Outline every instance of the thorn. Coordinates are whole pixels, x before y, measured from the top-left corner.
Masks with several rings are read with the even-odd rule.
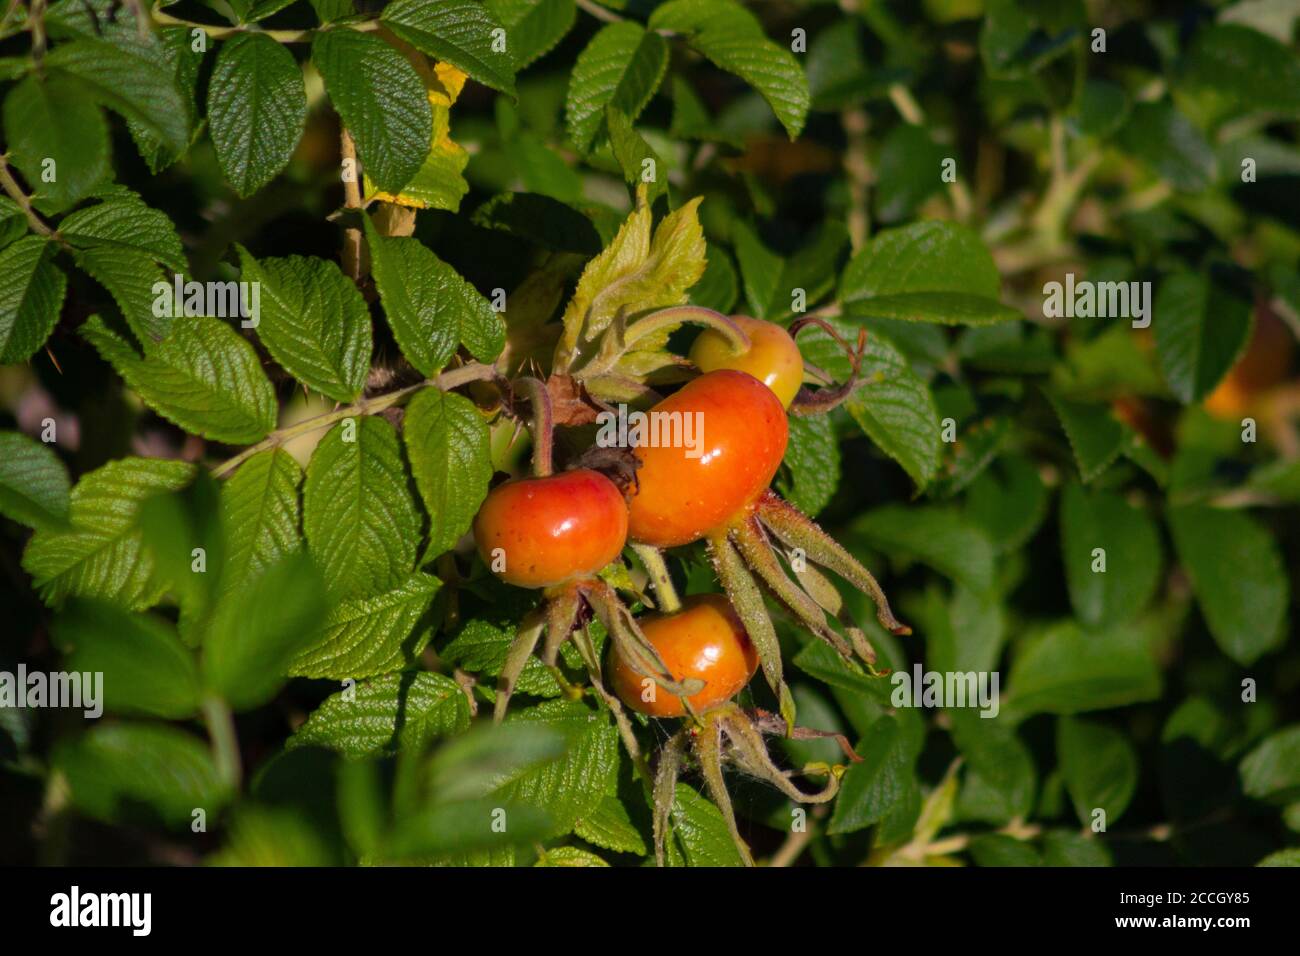
[[[45,349],[46,353],[52,363],[60,375],[64,374],[58,361],[51,349],[46,344]]]

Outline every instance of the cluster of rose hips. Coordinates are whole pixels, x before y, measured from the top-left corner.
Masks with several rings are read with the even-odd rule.
[[[656,855],[660,863],[677,776],[688,750],[693,755],[745,861],[753,862],[739,833],[721,772],[724,761],[774,785],[799,802],[822,802],[834,796],[842,768],[812,767],[829,778],[820,793],[804,793],[770,760],[762,735],[813,736],[819,732],[794,727],[794,701],[784,680],[778,637],[764,602],[766,593],[846,659],[858,658],[871,668],[876,657],[864,634],[845,614],[837,589],[814,565],[828,569],[874,598],[880,623],[895,633],[905,633],[869,571],[808,518],[769,489],[787,448],[787,407],[798,413],[822,410],[853,387],[804,389],[804,363],[794,337],[805,322],[786,329],[765,321],[710,313],[689,355],[701,374],[649,409],[651,414],[702,415],[704,447],[692,449],[655,444],[633,449],[638,465],[625,490],[601,471],[586,467],[552,474],[549,393],[536,378],[517,383],[534,409],[534,476],[509,480],[491,490],[474,521],[475,542],[484,561],[508,584],[543,590],[544,601],[522,621],[499,680],[495,714],[501,719],[518,676],[543,637],[542,661],[554,669],[558,648],[572,637],[597,689],[614,711],[625,741],[654,798]],[[678,600],[660,550],[704,540],[726,597],[714,593]],[[599,574],[630,545],[648,570],[659,612],[635,618]],[[684,728],[663,747],[652,782],[619,702],[654,719],[688,717]],[[779,702],[780,716],[744,711],[732,701],[760,668]],[[608,659],[604,668],[584,627],[589,608],[611,637]]]

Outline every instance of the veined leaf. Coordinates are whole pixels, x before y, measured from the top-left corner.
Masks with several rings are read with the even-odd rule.
[[[86,98],[73,81],[56,74],[43,80],[35,76],[29,76],[10,90],[4,101],[4,124],[12,163],[22,171],[26,180],[36,190],[35,197],[62,207],[69,206],[84,198],[98,185],[111,177],[111,152],[107,124],[98,106]]]
[[[209,127],[223,173],[240,197],[252,195],[284,169],[303,131],[308,105],[301,69],[286,48],[263,34],[241,33],[223,41],[209,86],[207,108]]]
[[[28,544],[22,563],[45,602],[55,607],[71,596],[102,598],[132,609],[148,608],[160,598],[165,587],[153,579],[153,559],[144,549],[137,522],[140,504],[152,495],[185,487],[193,475],[193,466],[183,462],[133,458],[115,461],[83,476],[71,492],[68,516],[72,530],[38,530]]]
[[[150,253],[129,247],[112,245],[91,245],[74,251],[76,264],[108,291],[131,330],[146,350],[169,333],[173,319],[171,312],[166,310],[159,316],[153,306],[158,297],[154,287],[161,281],[170,288],[173,283]]]
[[[469,158],[468,152],[450,137],[451,108],[463,88],[467,75],[449,63],[430,64],[418,51],[409,48],[403,52],[415,67],[425,86],[432,113],[432,141],[423,163],[412,179],[398,192],[385,192],[366,179],[366,194],[378,200],[418,209],[433,208],[456,212],[469,187],[463,176]]]
[[[646,106],[661,82],[668,63],[668,47],[663,37],[631,21],[620,21],[601,28],[578,57],[573,68],[566,103],[566,127],[570,138],[582,152],[588,152],[595,146],[600,136],[606,107],[613,106],[633,122]]]
[[[17,432],[0,431],[0,514],[34,529],[59,530],[67,527],[70,505],[70,483],[66,468],[50,446]]]
[[[297,654],[287,668],[290,676],[323,677],[338,679],[359,678],[398,671],[413,665],[432,634],[426,627],[416,631],[416,626],[431,604],[441,584],[437,578],[418,572],[397,588],[381,594],[345,600],[327,612],[321,637]]]
[[[473,0],[396,0],[383,9],[382,21],[392,32],[427,55],[452,64],[483,84],[514,96],[515,61],[507,48],[505,30],[485,6]]]
[[[94,246],[122,247],[146,253],[173,272],[185,272],[186,260],[176,228],[166,214],[145,204],[136,194],[126,190],[115,191],[101,202],[73,211],[59,225],[59,233],[73,245],[82,248]]]
[[[336,600],[383,592],[402,584],[413,569],[420,532],[419,518],[407,487],[407,475],[395,430],[387,421],[372,416],[341,421],[320,441],[309,464],[304,488],[303,521],[308,547],[322,571],[328,591]]]
[[[155,58],[126,49],[104,40],[86,38],[56,45],[45,58],[46,68],[74,79],[91,99],[115,111],[146,129],[167,149],[180,155],[189,144],[189,109],[178,88],[174,75]]]
[[[1172,391],[1184,403],[1197,402],[1211,393],[1246,348],[1253,328],[1252,307],[1250,300],[1214,280],[1213,275],[1187,272],[1173,275],[1164,281],[1157,292],[1154,310],[1154,332],[1160,366]]]
[[[468,530],[475,514],[486,495],[493,468],[490,456],[488,428],[473,402],[463,396],[430,387],[418,393],[408,404],[404,421],[404,439],[413,474],[430,519],[429,541],[425,558],[435,557],[451,549]]]
[[[964,325],[989,325],[1022,317],[1017,311],[999,303],[1000,278],[988,249],[973,231],[958,224],[941,221],[926,221],[882,231],[847,264],[841,280],[840,293],[847,315]]]
[[[273,357],[302,383],[344,403],[355,400],[362,390],[370,365],[372,343],[369,311],[360,292],[333,261],[297,256],[257,261],[241,246],[237,246],[242,267],[241,280],[258,283],[261,310],[257,334]]]
[[[227,559],[222,581],[223,590],[236,589],[301,547],[299,487],[303,472],[290,454],[281,447],[260,452],[245,461],[234,475],[225,482],[221,492],[221,513],[226,542]]]
[[[55,247],[42,237],[26,236],[0,250],[0,365],[25,361],[46,341],[59,317],[66,289],[67,277],[53,262]]]
[[[739,77],[758,91],[771,107],[793,141],[802,130],[810,104],[808,82],[802,67],[790,50],[766,38],[757,18],[742,5],[726,0],[671,0],[655,8],[648,22],[650,30],[667,29],[685,35],[689,44],[718,67]]]
[[[563,316],[564,330],[557,354],[556,367],[573,366],[593,340],[603,332],[621,309],[630,314],[683,303],[687,292],[703,275],[706,248],[697,212],[698,198],[676,209],[652,230],[652,215],[648,205],[640,201],[607,248],[587,264]],[[643,340],[646,348],[662,348],[667,331],[660,335]]]
[[[350,694],[341,692],[328,698],[287,742],[286,747],[325,746],[352,758],[373,757],[394,754],[402,750],[418,751],[434,738],[466,730],[469,720],[468,702],[463,691],[451,678],[430,671],[391,674],[359,682]]]
[[[440,372],[462,343],[481,361],[492,361],[504,346],[504,323],[485,298],[452,268],[415,238],[382,238],[367,219],[366,231],[372,259],[372,268],[389,323],[404,355],[422,373],[430,377]]]
[[[231,444],[247,444],[260,440],[275,426],[278,409],[275,394],[252,347],[221,320],[204,316],[186,316],[176,319],[169,336],[142,358],[133,347],[109,329],[98,316],[92,316],[80,331],[151,408],[188,431]]]
[[[427,154],[433,131],[432,112],[424,86],[416,70],[396,49],[372,35],[344,29],[317,32],[312,44],[312,58],[323,76],[328,93],[345,126],[352,133],[365,171],[383,190],[398,193],[419,170]]]
[[[1145,512],[1128,504],[1122,497],[1110,492],[1089,492],[1072,482],[1064,490],[1061,506],[1061,537],[1066,579],[1076,615],[1088,626],[1098,627],[1120,622],[1141,611],[1154,594],[1161,576],[1162,558],[1157,527]],[[1096,549],[1101,549],[1104,562],[1099,572]]]
[[[575,0],[485,0],[486,9],[506,28],[509,48],[516,70],[521,70],[554,48],[573,26],[576,16]]]

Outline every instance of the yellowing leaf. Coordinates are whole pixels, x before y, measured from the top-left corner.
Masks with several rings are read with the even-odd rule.
[[[645,186],[640,186],[636,207],[609,246],[588,263],[563,317],[564,331],[556,356],[556,368],[573,368],[584,356],[595,351],[595,342],[621,312],[627,316],[684,303],[687,291],[700,279],[706,264],[706,248],[697,213],[700,197],[692,200],[670,214],[653,230],[651,211],[645,200]],[[665,329],[663,334],[640,341],[638,351],[661,351],[669,330]]]
[[[367,176],[365,183],[367,199],[387,202],[415,209],[443,209],[455,212],[469,188],[462,174],[469,159],[467,151],[450,138],[450,109],[460,94],[467,77],[465,73],[449,63],[431,61],[413,48],[394,37],[386,37],[415,67],[426,87],[433,117],[433,133],[430,151],[414,177],[397,194],[381,191]]]

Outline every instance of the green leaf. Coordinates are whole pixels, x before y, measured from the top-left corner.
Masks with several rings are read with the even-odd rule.
[[[916,559],[979,593],[987,592],[993,584],[994,556],[992,545],[985,533],[956,510],[938,506],[911,506],[892,503],[861,515],[850,528],[873,547],[893,556],[906,556]]]
[[[503,799],[546,809],[553,823],[553,836],[571,832],[577,820],[595,810],[606,796],[615,792],[620,748],[618,733],[606,715],[594,711],[583,703],[570,701],[548,701],[531,708],[512,711],[506,726],[529,722],[557,732],[569,743],[563,758],[520,775],[495,792]]]
[[[294,808],[272,808],[245,803],[240,806],[228,826],[228,836],[222,848],[205,859],[205,865],[220,867],[324,867],[338,865],[337,854],[331,850],[326,839],[311,819],[305,818]]]
[[[574,367],[606,328],[622,310],[627,315],[684,303],[686,294],[703,273],[706,246],[698,216],[699,198],[689,201],[665,217],[657,227],[652,227],[652,215],[649,205],[638,204],[605,250],[588,262],[563,316],[564,333],[556,355],[556,367]],[[661,355],[667,334],[647,337],[624,359]]]
[[[670,817],[673,839],[667,848],[670,865],[698,867],[738,867],[744,865],[721,813],[716,806],[687,784],[677,783]]]
[[[389,674],[360,682],[352,689],[334,694],[318,707],[287,743],[286,747],[321,746],[335,750],[350,758],[388,756],[404,750],[419,752],[434,738],[464,731],[469,725],[468,702],[462,689],[448,676],[422,671]]]
[[[103,674],[103,708],[112,713],[140,714],[168,719],[185,719],[199,711],[200,689],[198,670],[193,654],[181,643],[172,625],[152,615],[132,613],[105,601],[71,601],[53,623],[53,640],[64,655],[64,668],[72,672]]]
[[[507,29],[508,48],[511,52],[516,70],[521,70],[554,48],[573,26],[576,16],[575,0],[485,0],[485,6],[491,15]]]
[[[1167,278],[1159,287],[1154,306],[1154,331],[1160,367],[1174,394],[1185,403],[1200,401],[1214,390],[1247,346],[1253,325],[1251,300],[1222,285],[1206,273],[1180,273]]]
[[[370,417],[343,420],[330,431],[316,448],[307,469],[303,506],[303,523],[309,550],[320,567],[330,594],[337,599],[377,594],[394,588],[406,581],[414,567],[421,522],[407,487],[408,479],[395,430],[385,419]]]
[[[855,832],[882,821],[902,796],[911,773],[909,748],[897,722],[893,717],[883,716],[872,725],[872,733],[859,748],[862,761],[851,765],[843,777],[828,829],[831,835]]]
[[[945,187],[940,177],[943,161],[952,151],[938,145],[923,126],[906,123],[896,126],[884,137],[876,163],[876,187],[874,193],[875,216],[881,223],[893,223],[912,217],[921,203]]]
[[[631,21],[625,20],[603,26],[578,56],[572,71],[566,101],[565,118],[568,135],[581,152],[588,152],[596,145],[601,133],[606,107],[613,106],[633,123],[656,91],[664,75],[668,61],[668,46],[663,37]]]
[[[17,432],[0,431],[0,515],[35,529],[60,530],[68,524],[70,483],[66,468],[50,446]]]
[[[235,710],[251,709],[268,701],[284,682],[290,661],[319,630],[326,610],[318,572],[306,556],[299,553],[285,558],[224,597],[217,607],[204,642],[203,675],[206,686],[221,696]]]
[[[188,487],[178,492],[154,496],[142,504],[139,519],[145,545],[155,562],[157,579],[165,584],[180,610],[178,628],[180,636],[187,646],[199,646],[218,594],[220,581],[224,574],[224,537],[220,523],[219,490],[215,481],[205,472],[200,472]]]
[[[657,197],[667,193],[666,169],[662,169],[662,160],[634,128],[625,114],[612,105],[606,108],[606,124],[612,152],[623,173],[624,181],[634,189],[640,184],[646,184],[646,200],[652,204]],[[647,172],[650,177],[647,182]]]
[[[1108,406],[1074,401],[1058,395],[1049,394],[1049,399],[1059,418],[1076,458],[1082,480],[1087,483],[1096,479],[1118,458],[1126,443],[1128,434],[1123,425],[1112,415]]]
[[[176,319],[169,336],[142,358],[131,345],[110,330],[98,316],[92,316],[80,330],[148,406],[186,430],[230,445],[256,443],[275,427],[278,410],[275,394],[252,347],[222,320],[203,316],[186,316]]]
[[[221,517],[225,533],[227,558],[222,581],[223,590],[237,589],[301,547],[299,485],[303,472],[292,456],[281,447],[261,452],[245,461],[234,475],[225,482],[221,492]]]
[[[481,677],[495,677],[501,673],[511,644],[514,638],[514,624],[501,625],[477,617],[467,622],[447,645],[441,648],[439,652],[441,658],[451,664]],[[562,692],[554,677],[537,656],[530,656],[515,686],[516,693],[542,697],[558,697]]]
[[[366,677],[398,671],[413,665],[432,634],[427,628],[417,629],[417,624],[428,610],[441,584],[437,578],[417,572],[397,588],[381,594],[343,601],[328,612],[320,639],[299,652],[287,668],[291,676],[341,679]]]
[[[1063,492],[1060,517],[1063,558],[1071,602],[1080,621],[1091,627],[1102,627],[1131,618],[1145,607],[1154,594],[1161,578],[1162,563],[1159,537],[1155,524],[1145,510],[1130,505],[1118,494],[1102,491],[1090,492],[1071,482]],[[1104,551],[1104,570],[1096,570],[1098,547]]]
[[[622,853],[632,853],[643,856],[648,852],[645,841],[633,823],[623,802],[614,796],[604,796],[595,809],[575,821],[573,833],[587,842],[607,850]]]
[[[1196,33],[1183,65],[1183,82],[1190,88],[1211,93],[1226,100],[1235,111],[1268,111],[1294,115],[1300,112],[1300,61],[1292,50],[1275,39],[1247,26],[1220,23],[1205,27]]]
[[[1017,717],[1038,713],[1073,714],[1091,710],[1106,709],[1159,697],[1160,675],[1146,633],[1131,624],[1115,626],[1096,632],[1086,632],[1073,622],[1062,622],[1043,631],[1022,644],[1011,668],[1008,693],[1004,696],[1003,713],[1013,710]]]
[[[814,516],[829,503],[840,481],[840,451],[829,416],[801,417],[791,416],[789,420],[789,437],[783,464],[789,469],[789,480],[778,479],[777,487],[783,497],[808,515]]]
[[[251,196],[285,168],[302,134],[307,114],[307,99],[301,69],[287,48],[262,34],[244,32],[222,42],[209,87],[207,107],[209,129],[224,176],[241,197]]]
[[[968,849],[977,865],[984,867],[1013,867],[1017,868],[1043,866],[1042,856],[1030,844],[1002,834],[994,833],[978,834],[969,841]]]
[[[381,19],[387,28],[426,55],[450,63],[485,85],[513,96],[515,64],[509,45],[498,51],[492,32],[503,28],[488,8],[474,0],[396,0],[384,8]]]
[[[1099,722],[1063,717],[1058,721],[1057,753],[1065,783],[1080,822],[1086,827],[1095,824],[1094,813],[1097,809],[1105,810],[1105,825],[1109,827],[1120,818],[1131,801],[1136,789],[1138,777],[1138,757],[1127,737],[1122,732]]]
[[[752,229],[743,220],[732,224],[732,236],[748,302],[754,316],[776,320],[792,316],[797,292],[802,289],[805,306],[811,306],[833,290],[841,252],[847,244],[848,236],[843,224],[830,219],[817,229],[813,237],[788,258],[782,258],[766,248]]]
[[[367,217],[366,231],[372,259],[372,269],[390,327],[407,360],[429,378],[441,371],[462,343],[481,361],[492,361],[504,347],[504,323],[488,301],[453,269],[415,238],[386,238],[379,235]]]
[[[1147,165],[1177,191],[1192,193],[1202,192],[1212,184],[1217,174],[1217,163],[1213,149],[1199,129],[1169,102],[1136,103],[1127,123],[1117,135],[1120,146]]]
[[[125,190],[115,191],[102,202],[75,210],[59,223],[59,233],[73,245],[79,248],[97,247],[122,248],[145,253],[174,272],[186,271],[186,260],[176,228],[166,214],[148,206],[135,194]]]
[[[1031,539],[1042,523],[1048,511],[1048,491],[1035,465],[1028,459],[1016,454],[1002,456],[970,485],[966,498],[966,510],[970,518],[988,534],[997,552],[1006,553],[1018,549]]]
[[[1290,587],[1281,554],[1272,535],[1244,513],[1198,505],[1175,507],[1168,512],[1168,520],[1178,558],[1188,574],[1211,635],[1224,653],[1245,667],[1269,651],[1281,646],[1287,639],[1286,621]]]
[[[158,493],[178,490],[188,484],[194,474],[194,467],[184,462],[131,458],[112,462],[83,476],[72,490],[68,514],[71,530],[38,530],[29,542],[23,557],[23,568],[32,576],[33,585],[48,605],[59,607],[69,596],[102,598],[132,609],[143,609],[157,602],[166,588],[153,579],[153,560],[144,547],[137,522],[141,502]]]
[[[1282,803],[1293,801],[1300,796],[1300,725],[1291,725],[1272,734],[1251,750],[1240,762],[1239,769],[1243,792],[1251,798]]]
[[[1300,849],[1286,849],[1273,852],[1259,861],[1255,866],[1262,867],[1300,867]]]
[[[41,237],[27,236],[0,250],[0,365],[22,362],[36,352],[48,337],[59,317],[66,289],[66,275],[52,263],[57,248]]]
[[[241,261],[241,281],[258,283],[260,311],[257,334],[272,356],[301,383],[343,403],[354,401],[363,389],[370,366],[372,346],[370,312],[360,292],[333,261],[297,256],[257,261],[241,246],[237,246]]]
[[[162,315],[156,314],[155,304],[158,300],[156,288],[160,282],[171,288],[173,280],[165,274],[151,254],[123,246],[96,245],[75,250],[73,254],[77,265],[107,290],[131,330],[146,349],[167,336],[173,320],[172,312],[166,309]]]
[[[758,19],[741,5],[725,0],[672,0],[656,7],[648,22],[650,30],[668,29],[684,35],[690,45],[719,68],[739,77],[757,90],[772,109],[792,140],[802,131],[810,104],[808,82],[802,66],[789,49],[767,39]]]
[[[433,129],[432,110],[424,84],[412,64],[393,47],[373,35],[340,28],[316,33],[312,43],[312,59],[321,72],[328,93],[343,122],[353,136],[365,174],[386,191],[397,194],[421,167],[430,147]]]
[[[954,741],[967,763],[965,777],[957,802],[956,811],[961,820],[1005,824],[1014,819],[1024,819],[1032,810],[1036,787],[1036,774],[1032,756],[1017,735],[1006,723],[995,718],[984,718],[974,711],[950,710]]]
[[[73,78],[91,100],[112,109],[149,132],[162,146],[178,155],[185,152],[190,138],[189,123],[190,111],[173,74],[157,57],[137,48],[128,49],[100,39],[85,38],[57,44],[44,59],[45,67],[56,74]]]
[[[533,865],[537,867],[610,867],[609,863],[590,851],[578,847],[568,846],[562,846],[544,851],[544,855]]]
[[[190,826],[194,809],[202,809],[211,819],[233,796],[219,776],[206,745],[193,734],[165,725],[117,723],[98,725],[71,742],[64,742],[55,749],[52,762],[67,779],[73,803],[84,813],[107,822],[150,822],[155,819],[174,829]]]
[[[999,303],[1000,277],[988,250],[975,232],[954,222],[927,221],[882,231],[846,265],[839,289],[846,315],[959,325],[987,326],[1020,318],[1020,312]]]
[[[60,207],[67,207],[86,197],[95,187],[112,177],[110,142],[107,123],[98,107],[84,97],[73,81],[55,75],[43,80],[31,75],[10,90],[4,101],[3,116],[13,165],[17,166],[35,192],[34,197]]]
[[[1098,839],[1072,831],[1053,830],[1043,834],[1042,845],[1045,866],[1053,867],[1106,867],[1114,865],[1107,847]]]
[[[461,395],[429,387],[421,391],[408,403],[403,425],[407,453],[419,492],[430,517],[429,541],[425,556],[433,557],[449,551],[466,532],[486,495],[493,468],[490,455],[488,427],[473,402]]]
[[[860,384],[845,406],[851,417],[877,446],[904,469],[920,490],[928,486],[937,473],[942,446],[940,420],[933,396],[929,388],[894,344],[880,334],[869,334],[861,363]],[[820,329],[812,328],[800,335],[800,348],[807,359],[840,381],[848,380],[850,369],[842,347]],[[847,341],[856,339],[854,325],[836,320],[831,323]]]
[[[1078,20],[1083,20],[1081,5],[1076,3],[1043,4],[1028,0],[988,0],[979,38],[980,54],[989,76],[999,79],[1016,79],[1031,75],[1067,52],[1078,31],[1070,15],[1079,12]]]

